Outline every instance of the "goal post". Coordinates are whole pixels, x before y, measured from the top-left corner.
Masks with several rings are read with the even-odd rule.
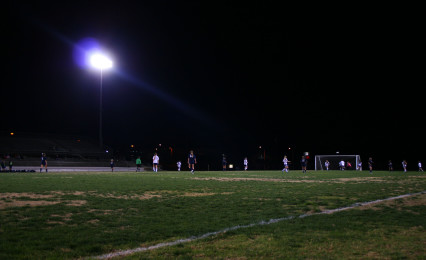
[[[329,163],[329,170],[340,170],[339,164],[341,161],[345,161],[345,167],[348,161],[351,165],[351,168],[347,170],[358,170],[358,167],[360,160],[361,162],[360,155],[343,155],[337,154],[335,155],[316,155],[315,158],[315,170],[327,170],[326,167],[325,162],[328,161]]]

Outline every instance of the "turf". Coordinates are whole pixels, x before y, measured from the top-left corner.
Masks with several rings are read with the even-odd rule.
[[[246,225],[269,219],[294,216],[347,206],[355,203],[375,200],[426,190],[426,174],[414,172],[376,172],[372,173],[351,171],[309,172],[303,175],[299,170],[284,174],[279,171],[261,171],[235,172],[196,172],[193,176],[189,172],[69,173],[0,173],[0,259],[47,258],[52,259],[90,257],[125,249],[131,249],[204,234],[239,225]],[[274,224],[235,230],[193,242],[126,256],[133,259],[146,258],[252,258],[332,258],[336,259],[357,258],[395,258],[424,259],[426,239],[424,230],[426,211],[426,197],[424,194],[368,207],[362,207],[329,215],[317,215],[301,219],[297,218]]]

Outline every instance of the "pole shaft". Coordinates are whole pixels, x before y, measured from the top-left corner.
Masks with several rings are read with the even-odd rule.
[[[103,148],[103,144],[102,127],[102,95],[103,73],[102,68],[100,71],[100,100],[99,117],[99,145],[101,149]]]

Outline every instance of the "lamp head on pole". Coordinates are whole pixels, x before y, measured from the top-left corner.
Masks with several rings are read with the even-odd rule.
[[[101,54],[97,53],[95,54],[93,54],[90,58],[90,63],[92,67],[103,70],[104,69],[112,68],[113,64],[113,62],[107,57]]]

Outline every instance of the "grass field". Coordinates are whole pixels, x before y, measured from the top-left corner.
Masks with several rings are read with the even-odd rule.
[[[205,234],[240,225],[248,225],[272,219],[296,216],[294,218],[267,225],[255,225],[218,234],[190,242],[132,254],[120,258],[139,259],[151,258],[162,259],[177,258],[181,259],[202,258],[236,259],[298,259],[303,258],[330,259],[426,259],[426,193],[400,199],[385,201],[330,214],[315,214],[302,218],[297,216],[348,206],[358,202],[366,202],[406,194],[426,191],[426,174],[414,172],[359,172],[351,171],[309,172],[303,175],[299,170],[284,174],[279,171],[220,172],[196,172],[193,176],[188,172],[146,172],[112,173],[108,172],[66,173],[0,173],[0,259],[62,259],[89,258],[122,250],[149,246]]]

